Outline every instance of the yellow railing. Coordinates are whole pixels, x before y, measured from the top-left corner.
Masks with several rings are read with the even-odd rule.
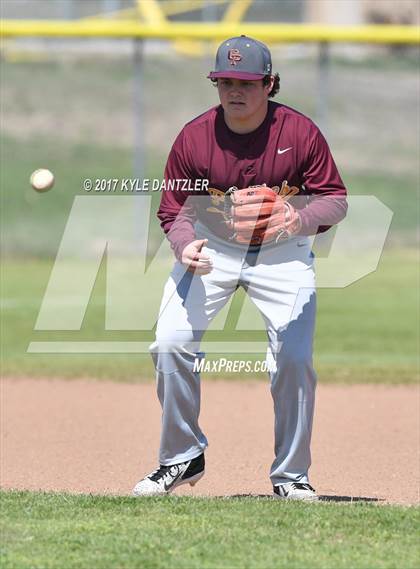
[[[163,25],[166,23],[166,19],[165,15],[162,11],[160,6],[157,0],[148,0],[146,3],[142,0],[137,0],[136,4],[139,16],[148,24],[151,25],[157,24],[158,25]]]
[[[203,9],[205,6],[205,0],[161,0],[159,4],[162,10],[166,16],[181,14],[187,12],[195,11]],[[229,0],[212,0],[212,5],[214,6],[228,3]]]
[[[237,23],[242,21],[250,7],[252,3],[252,0],[233,0],[228,6],[226,11],[223,16],[223,21],[227,23]]]
[[[170,16],[184,14],[187,12],[202,10],[205,5],[205,0],[162,0],[151,7],[153,11],[159,10],[159,21],[162,15],[166,18]],[[97,13],[92,15],[81,18],[81,20],[103,20],[107,18],[120,19],[138,19],[142,17],[142,13],[148,7],[142,6],[143,2],[137,2],[134,6],[127,8],[104,12]],[[231,0],[212,0],[212,6],[228,4]],[[239,0],[242,2],[252,2],[252,0]],[[147,11],[150,15],[151,10]]]
[[[142,38],[169,39],[223,40],[228,37],[244,34],[272,43],[305,43],[312,42],[390,44],[420,44],[420,27],[415,26],[374,25],[358,26],[331,26],[304,24],[243,23],[239,24],[217,23],[166,23],[159,25],[147,24],[130,20],[105,21],[89,20],[81,21],[3,20],[0,23],[0,37],[83,37]]]

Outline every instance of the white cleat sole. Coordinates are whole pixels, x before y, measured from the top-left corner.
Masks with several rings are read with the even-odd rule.
[[[306,495],[306,496],[295,494],[296,495],[284,496],[279,496],[278,494],[274,493],[273,494],[274,498],[279,500],[292,501],[300,501],[311,502],[315,502],[319,501],[319,497],[316,495],[310,496],[312,495]]]
[[[182,479],[178,482],[177,482],[169,489],[168,493],[170,493],[178,487],[185,484],[190,484],[191,487],[194,487],[199,480],[204,476],[205,471],[203,471],[187,479],[183,480]]]
[[[205,472],[204,471],[196,475],[185,481],[186,482],[188,482],[193,488],[199,480],[203,477]]]
[[[193,488],[199,480],[204,476],[205,472],[203,469],[203,471],[193,476],[186,479],[182,479],[176,482],[172,487],[167,490],[161,489],[155,489],[151,488],[142,490],[142,489],[137,490],[133,488],[132,496],[136,497],[157,496],[164,496],[168,495],[180,486],[186,484],[190,484]]]

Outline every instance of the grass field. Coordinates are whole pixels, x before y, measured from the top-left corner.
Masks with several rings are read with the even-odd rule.
[[[382,507],[367,503],[327,503],[311,504],[281,503],[270,498],[256,498],[236,497],[228,499],[158,498],[144,499],[103,497],[21,492],[1,493],[3,518],[2,529],[1,565],[4,569],[93,567],[98,569],[135,568],[150,569],[168,567],[184,569],[200,568],[269,568],[300,569],[307,566],[316,569],[414,568],[418,567],[419,549],[417,534],[420,509],[394,506]]]
[[[93,340],[98,339],[151,340],[153,334],[104,332],[104,269],[99,277],[81,331],[56,334],[32,331],[54,258],[75,196],[83,194],[83,178],[122,178],[132,176],[133,125],[132,120],[132,67],[128,61],[108,60],[106,66],[88,59],[76,63],[51,59],[37,64],[4,64],[2,160],[5,166],[1,169],[2,247],[5,258],[2,279],[4,322],[2,367],[5,374],[20,374],[100,377],[133,381],[152,377],[152,369],[148,356],[94,355],[82,356],[25,354],[30,340]],[[418,237],[418,138],[410,110],[417,100],[418,89],[412,60],[378,56],[365,64],[340,60],[332,63],[333,88],[331,93],[330,140],[349,193],[375,195],[394,212],[386,248],[377,271],[345,290],[320,290],[316,347],[316,361],[321,381],[361,381],[408,382],[416,380],[418,354],[415,327],[418,310],[417,288],[419,283],[414,246]],[[146,177],[160,179],[167,151],[176,133],[184,122],[216,102],[216,94],[202,73],[203,61],[192,61],[187,72],[182,59],[151,57],[144,62],[144,78],[148,88],[144,92],[146,140]],[[282,60],[282,83],[281,100],[313,116],[316,83],[313,62]],[[47,194],[39,196],[29,188],[28,179],[31,172],[41,165],[50,167],[56,175],[56,188]],[[156,312],[169,265],[162,268],[147,295],[147,308]],[[174,99],[180,102],[175,111],[168,103],[162,78],[174,72],[180,80],[173,88]],[[153,223],[149,237],[151,255],[163,239],[158,224]],[[393,144],[378,134],[383,116],[390,116]],[[233,337],[227,329],[223,334],[208,332],[207,339],[219,339]],[[399,85],[398,96],[387,88],[390,74]],[[194,71],[198,77],[194,92],[185,88]],[[240,301],[239,297],[234,304],[228,327],[232,328]],[[235,339],[250,338],[249,333],[235,332]],[[23,89],[29,73],[32,77],[31,89]],[[250,339],[266,340],[263,332],[253,335]],[[300,89],[303,79],[308,89]]]
[[[401,383],[416,381],[418,372],[418,336],[416,332],[418,301],[416,254],[414,250],[391,250],[385,252],[380,266],[376,272],[345,289],[319,289],[318,318],[315,349],[316,365],[321,381]],[[33,329],[52,265],[50,260],[16,260],[4,263],[2,274],[3,303],[2,332],[2,369],[4,375],[17,375],[106,378],[114,380],[142,381],[154,378],[150,355],[124,354],[26,354],[29,341],[65,340],[82,341],[112,340],[153,341],[153,331],[104,331],[104,305],[105,267],[102,266],[82,327],[80,331],[34,331]],[[232,340],[265,341],[265,331],[234,331],[229,323],[235,321],[240,303],[235,300],[228,318],[225,331],[209,330],[205,338],[214,341]],[[157,315],[161,292],[168,270],[167,263],[160,266],[148,295],[147,311]],[[242,379],[245,375],[229,374],[232,379]],[[265,373],[256,376],[265,380]]]
[[[2,154],[8,167],[1,170],[2,192],[2,245],[5,256],[1,278],[3,319],[2,362],[3,373],[9,375],[91,377],[133,381],[149,379],[154,377],[149,356],[123,355],[77,355],[25,354],[29,342],[36,340],[152,340],[153,333],[104,331],[104,305],[105,265],[101,269],[81,331],[70,332],[33,332],[34,324],[74,197],[83,194],[81,186],[84,177],[128,177],[131,170],[130,155],[125,149],[63,143],[57,140],[54,147],[50,139],[31,145],[6,136],[2,140]],[[378,270],[345,289],[320,289],[315,357],[320,381],[368,382],[414,382],[418,373],[418,337],[416,321],[419,308],[417,255],[414,247],[417,227],[417,179],[412,170],[407,174],[404,200],[396,190],[400,184],[399,175],[352,170],[343,174],[351,194],[374,194],[395,213]],[[57,177],[57,187],[45,195],[39,195],[28,187],[28,174],[43,162],[46,148],[54,155],[53,168]],[[238,294],[224,333],[209,330],[208,340],[241,339],[265,341],[265,332],[231,331],[241,302]],[[170,267],[170,261],[158,268],[153,285],[146,291],[147,301],[144,308],[157,315],[162,289]],[[159,227],[155,222],[149,232],[151,256],[163,239]],[[149,164],[149,177],[160,177],[163,160],[157,156]],[[240,379],[239,374],[232,374],[231,378]]]
[[[120,178],[133,176],[132,148],[134,139],[132,63],[122,59],[62,59],[52,52],[44,61],[14,64],[2,61],[1,230],[3,261],[1,276],[1,375],[64,378],[82,377],[120,381],[151,381],[154,375],[149,355],[119,354],[27,354],[29,341],[50,340],[152,340],[153,332],[104,330],[105,263],[102,266],[80,331],[33,331],[37,315],[74,196],[83,194],[83,178]],[[420,563],[417,535],[420,509],[364,503],[321,503],[314,505],[280,503],[267,498],[194,499],[180,498],[137,500],[129,498],[1,491],[1,535],[0,562],[2,569],[57,568],[245,568],[325,569],[416,568]],[[331,67],[330,112],[327,137],[350,194],[377,195],[395,214],[378,270],[345,289],[319,289],[315,361],[320,382],[366,383],[412,383],[418,380],[418,339],[419,290],[418,255],[414,246],[418,237],[419,137],[412,110],[418,105],[418,59],[384,53],[364,61],[334,60]],[[156,57],[145,58],[143,84],[146,178],[160,178],[169,146],[184,123],[218,101],[205,76],[211,61]],[[280,101],[314,117],[316,106],[317,75],[314,60],[284,58],[283,46],[276,54],[282,82]],[[208,331],[207,340],[265,340],[265,332],[232,331],[242,299],[238,292],[224,332]],[[42,196],[32,191],[27,183],[31,172],[38,167],[49,167],[57,177],[54,190]],[[160,264],[144,309],[156,313],[169,265]],[[163,238],[156,223],[149,234],[152,255]],[[229,380],[245,379],[239,374],[228,374]],[[266,380],[265,373],[251,377]]]

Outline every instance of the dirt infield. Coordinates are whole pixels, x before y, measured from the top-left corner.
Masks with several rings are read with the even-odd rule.
[[[3,488],[59,490],[81,493],[128,494],[140,476],[155,468],[160,426],[160,410],[155,394],[154,384],[117,384],[109,382],[14,379],[3,379],[1,386],[1,484]],[[419,502],[419,390],[412,386],[377,386],[371,385],[339,386],[319,385],[313,437],[313,463],[311,481],[320,494],[338,500],[363,498],[385,503],[415,504]],[[209,440],[206,475],[194,490],[184,486],[176,493],[200,496],[258,494],[272,494],[267,471],[273,458],[273,412],[268,385],[264,383],[212,382],[203,381],[201,425]]]

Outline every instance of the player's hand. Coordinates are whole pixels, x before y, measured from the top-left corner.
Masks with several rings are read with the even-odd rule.
[[[209,256],[201,252],[203,246],[207,245],[208,239],[200,239],[192,242],[185,247],[183,251],[181,260],[182,264],[186,266],[188,271],[200,275],[204,275],[210,273],[213,268],[212,262]]]

